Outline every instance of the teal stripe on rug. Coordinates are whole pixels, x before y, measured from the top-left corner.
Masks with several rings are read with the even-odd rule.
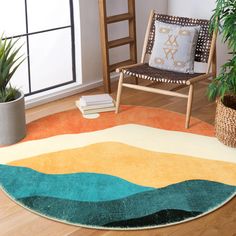
[[[100,174],[88,173],[69,174],[61,175],[51,175],[40,173],[29,168],[0,165],[0,183],[7,192],[15,198],[23,198],[33,196],[39,196],[52,197],[69,200],[96,202],[97,201],[107,201],[119,199],[135,194],[151,190],[155,188],[144,187],[134,184],[120,178],[113,176]]]

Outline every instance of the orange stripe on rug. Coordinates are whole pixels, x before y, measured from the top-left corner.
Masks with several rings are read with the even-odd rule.
[[[136,124],[149,126],[155,128],[159,128],[169,130],[179,131],[203,135],[210,136],[214,136],[214,130],[213,126],[195,118],[192,117],[189,130],[184,128],[185,120],[185,115],[157,108],[134,106],[122,106],[120,113],[116,115],[114,112],[101,113],[101,116],[97,119],[91,120],[83,118],[79,110],[72,110],[54,114],[30,123],[27,127],[27,137],[23,141],[35,140],[63,134],[72,134],[95,131],[113,127],[118,125],[129,124]]]

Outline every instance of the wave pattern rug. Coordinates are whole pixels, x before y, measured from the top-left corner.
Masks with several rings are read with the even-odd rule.
[[[86,227],[119,230],[146,229],[167,226],[192,220],[205,215],[224,205],[236,195],[236,150],[227,147],[218,142],[214,136],[213,127],[196,119],[192,120],[191,129],[183,130],[184,116],[175,113],[153,108],[137,107],[123,107],[121,114],[103,113],[100,118],[95,120],[84,120],[77,110],[60,113],[36,121],[28,125],[28,135],[24,141],[16,145],[0,149],[0,183],[2,188],[9,197],[24,208],[51,219],[67,223]]]

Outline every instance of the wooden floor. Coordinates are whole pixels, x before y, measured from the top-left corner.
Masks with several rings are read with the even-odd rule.
[[[106,231],[87,229],[68,225],[52,221],[36,215],[24,209],[13,202],[2,192],[0,192],[0,236],[94,236],[102,236],[174,236],[236,236],[236,198],[220,209],[206,216],[190,222],[169,227],[154,230],[136,231],[123,231],[119,232],[115,231]],[[185,113],[186,105],[186,100],[130,90],[124,88],[122,100],[122,104],[127,104],[160,107],[164,109]],[[196,90],[194,98],[193,116],[212,124],[214,123],[215,103],[209,103],[205,95],[207,84],[205,81],[196,86]],[[27,123],[44,116],[54,113],[75,108],[74,101],[79,98],[80,95],[73,96],[54,102],[31,109],[27,111]],[[82,94],[91,94],[103,92],[102,87],[87,92]],[[187,92],[186,88],[177,88],[171,85],[170,89]],[[116,90],[117,85],[113,83],[113,91]],[[115,91],[111,96],[116,96]],[[156,86],[156,84],[152,84],[149,86]]]

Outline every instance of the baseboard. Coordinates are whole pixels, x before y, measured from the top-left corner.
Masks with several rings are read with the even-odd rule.
[[[60,90],[55,91],[52,93],[37,95],[37,97],[27,97],[26,100],[26,109],[29,109],[34,107],[37,106],[57,100],[70,96],[99,87],[100,86],[103,84],[103,80],[101,79],[102,80],[95,81],[91,83],[79,85],[72,84],[66,87],[62,91],[61,87]],[[118,79],[119,78],[115,75],[111,77],[112,81],[114,81]]]

